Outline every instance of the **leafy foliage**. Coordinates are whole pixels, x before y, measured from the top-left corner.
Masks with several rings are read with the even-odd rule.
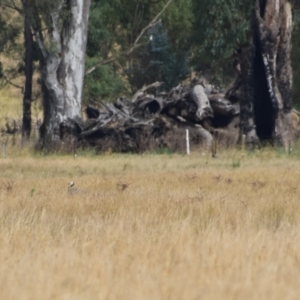
[[[98,67],[94,72],[86,76],[85,81],[84,93],[83,97],[85,103],[91,102],[98,102],[103,100],[108,101],[114,100],[121,94],[125,93],[126,91],[124,82],[121,77],[117,75],[112,65],[103,65]],[[95,59],[87,59],[87,66],[89,67],[95,63]]]
[[[0,82],[1,87],[7,84],[7,80],[15,77],[21,73],[20,64],[17,66],[18,63],[14,63],[17,61],[22,60],[23,47],[20,43],[20,36],[22,33],[22,21],[19,15],[11,15],[9,10],[3,10],[0,15],[0,53],[4,53],[6,55],[1,57],[2,59],[4,58],[6,59],[0,62],[0,78],[2,79],[7,78]],[[6,63],[12,59],[13,63]]]
[[[91,5],[90,15],[89,20],[89,25],[87,47],[87,55],[90,57],[94,57],[99,56],[103,59],[106,59],[114,44],[116,39],[116,29],[114,13],[115,13],[109,1],[94,1]]]
[[[4,52],[2,51],[8,52],[16,46],[16,41],[20,33],[20,28],[19,24],[14,22],[9,24],[8,24],[6,19],[3,18],[3,15],[0,15],[0,52]]]
[[[168,90],[179,83],[182,79],[183,81],[189,73],[188,62],[188,53],[186,52],[180,53],[173,50],[169,42],[167,31],[163,27],[161,23],[160,23],[150,29],[147,38],[151,40],[145,47],[140,50],[127,71],[131,85],[140,88],[144,85],[159,81],[164,83],[163,89]]]
[[[192,64],[196,70],[203,70],[212,69],[213,73],[219,73],[219,77],[228,75],[228,67],[237,48],[247,42],[247,34],[250,28],[251,13],[253,8],[253,1],[249,0],[244,1],[232,0],[227,1],[221,0],[203,0],[201,1],[193,0],[194,21],[193,26],[192,41],[194,48],[192,60]]]
[[[87,52],[90,62],[92,57],[96,64],[98,58],[98,63],[112,57],[117,57],[111,70],[116,78],[129,83],[133,91],[148,83],[159,80],[165,82],[165,88],[168,88],[184,78],[188,73],[188,65],[189,41],[187,32],[189,32],[192,25],[191,0],[174,0],[174,4],[170,5],[163,15],[163,19],[164,29],[157,33],[153,32],[155,39],[150,45],[149,40],[150,30],[139,43],[142,46],[135,50],[128,56],[121,54],[127,51],[133,46],[134,42],[140,33],[162,9],[167,1],[159,1],[139,0],[141,1],[127,0],[123,1],[119,0],[110,1],[106,0],[95,0],[92,4],[89,22],[89,30]],[[89,79],[85,84],[89,84]]]
[[[187,77],[190,66],[199,73],[204,71],[214,75],[214,79],[220,82],[233,77],[233,71],[231,64],[235,50],[247,42],[254,0],[174,0],[161,17],[161,26],[148,31],[140,42],[142,46],[133,51],[129,56],[123,55],[129,50],[140,33],[166,4],[167,0],[154,1],[150,0],[93,0],[91,5],[89,25],[86,65],[87,69],[110,58],[116,57],[113,64],[100,66],[91,74],[85,77],[85,99],[114,99],[118,94],[128,92],[129,84],[132,92],[144,85],[157,81],[164,81],[164,88],[168,89]],[[22,20],[7,22],[6,16],[10,13],[6,12],[0,14],[0,52],[11,53],[16,52],[21,53],[22,49],[19,44],[19,37],[22,33]],[[292,61],[294,76],[294,99],[300,108],[300,62],[298,58],[300,49],[300,10],[299,1],[292,0],[294,19]],[[28,3],[35,3],[35,9],[40,13],[37,21],[47,28],[49,21],[50,13],[56,10],[62,3],[63,11],[60,26],[64,26],[62,22],[68,18],[69,1],[63,0],[42,0],[36,1],[28,0]],[[43,30],[44,37],[47,41],[49,32]],[[149,35],[153,35],[153,40],[149,44]],[[1,3],[10,2],[10,0],[2,0]],[[32,16],[36,12],[31,10]]]

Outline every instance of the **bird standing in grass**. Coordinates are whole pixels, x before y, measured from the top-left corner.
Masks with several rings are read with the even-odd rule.
[[[87,191],[79,189],[74,187],[75,184],[72,180],[68,185],[68,192],[71,194],[87,194]]]
[[[68,186],[68,192],[71,194],[77,193],[79,191],[75,188],[74,187],[75,183],[72,181],[71,181]]]

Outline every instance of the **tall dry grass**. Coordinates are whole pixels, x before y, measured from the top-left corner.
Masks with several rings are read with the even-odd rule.
[[[45,156],[11,152],[10,158],[0,160],[0,299],[179,299],[298,299],[300,292],[300,256],[299,161],[296,154],[291,157],[271,151],[257,151],[250,154],[229,151],[219,153],[219,159],[211,159],[209,155],[193,154],[189,157],[177,155],[111,155],[95,156],[83,152],[75,159],[69,156]],[[67,187],[69,181],[74,181],[78,190],[70,192]]]
[[[296,149],[289,158],[285,153],[268,150],[259,150],[249,153],[234,151],[218,152],[219,159],[213,159],[207,154],[194,153],[189,157],[177,155],[110,155],[96,156],[91,152],[79,152],[77,158],[67,155],[45,156],[33,153],[30,147],[21,147],[21,142],[9,138],[7,146],[7,159],[0,159],[0,299],[137,299],[141,300],[148,299],[299,299],[300,257],[299,253],[300,239],[299,179],[300,151]],[[19,119],[21,115],[21,98],[16,90],[9,88],[0,91],[0,124],[7,117]],[[67,190],[69,181],[74,181],[77,190]]]
[[[0,130],[5,128],[8,119],[13,119],[17,121],[17,123],[21,125],[22,121],[23,113],[22,108],[23,110],[23,95],[18,89],[7,86],[0,90]],[[42,115],[41,100],[39,99],[32,102],[31,116],[32,118],[32,127],[34,127],[38,119],[42,120]]]
[[[16,89],[12,89],[8,87],[1,89],[0,92],[0,103],[1,107],[0,114],[0,125],[2,128],[6,121],[6,118],[13,118],[17,120],[22,118],[22,94],[18,91]]]

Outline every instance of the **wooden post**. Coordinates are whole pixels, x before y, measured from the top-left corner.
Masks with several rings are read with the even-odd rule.
[[[290,155],[292,151],[292,145],[291,140],[289,140],[288,145],[288,154]]]
[[[212,147],[212,158],[217,158],[217,144],[216,140],[213,140]]]
[[[74,139],[73,141],[73,155],[76,160],[77,155],[76,152],[76,143]]]
[[[242,150],[243,152],[245,150],[246,140],[246,135],[244,134],[243,133],[241,142]]]
[[[186,129],[186,151],[187,155],[190,155],[190,150],[189,135],[189,131],[190,130]]]

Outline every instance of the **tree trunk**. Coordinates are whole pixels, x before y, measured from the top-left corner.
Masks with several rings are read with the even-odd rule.
[[[42,54],[41,64],[43,84],[42,87],[43,92],[44,120],[41,130],[41,136],[43,141],[43,145],[50,150],[60,144],[61,138],[60,128],[62,124],[81,120],[81,103],[85,66],[85,58],[90,0],[69,0],[67,9],[70,15],[64,20],[62,31],[59,30],[59,19],[61,11],[58,11],[51,14],[51,41],[56,47],[56,51],[50,51],[45,48],[42,40],[37,33],[37,38]]]
[[[291,120],[292,102],[292,72],[290,59],[291,45],[292,19],[291,3],[287,0],[256,0],[253,22],[251,41],[239,51],[239,58],[241,70],[240,77],[241,88],[240,93],[241,116],[240,123],[240,135],[246,135],[246,140],[249,145],[257,142],[257,140],[270,142],[275,145],[287,146],[292,138],[292,124]]]
[[[30,24],[28,17],[25,16],[24,21],[24,29],[25,51],[25,88],[23,100],[23,109],[22,132],[22,139],[27,141],[30,137],[31,129],[31,108],[32,88],[33,66],[33,39]]]

